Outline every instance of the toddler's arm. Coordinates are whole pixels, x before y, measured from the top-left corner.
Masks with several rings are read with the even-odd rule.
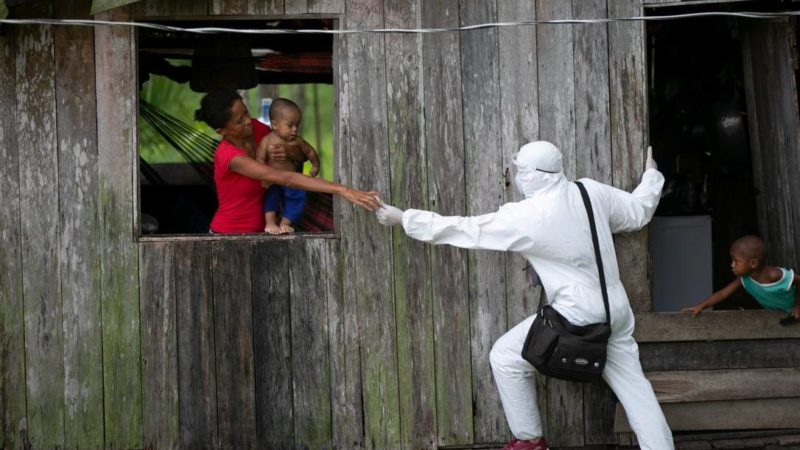
[[[741,279],[742,278],[738,277],[733,281],[722,289],[714,293],[702,302],[692,307],[683,309],[681,312],[690,312],[694,316],[700,314],[703,310],[721,302],[726,299],[738,289],[742,286]]]
[[[300,138],[300,147],[307,160],[311,162],[312,167],[310,171],[310,176],[315,177],[319,173],[320,167],[320,161],[317,153],[313,147],[304,140],[305,139]]]

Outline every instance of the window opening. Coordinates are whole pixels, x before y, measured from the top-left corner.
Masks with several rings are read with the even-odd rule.
[[[209,126],[193,119],[203,94],[217,86],[235,88],[240,92],[252,117],[269,125],[268,109],[273,99],[283,97],[294,101],[303,112],[299,135],[314,147],[320,158],[320,178],[334,182],[333,159],[333,128],[334,112],[332,59],[333,39],[331,35],[288,35],[222,34],[204,35],[182,32],[138,29],[139,106],[140,228],[142,235],[184,234],[207,234],[217,203],[213,174],[213,155],[220,138]],[[210,27],[257,29],[262,28],[329,29],[334,27],[333,19],[309,19],[305,20],[245,20],[171,21],[158,23],[183,28]],[[303,216],[295,228],[299,232],[324,232],[333,230],[332,199],[328,194],[308,193]],[[307,161],[303,171],[307,174],[311,166]]]
[[[676,311],[696,304],[735,279],[730,269],[729,244],[744,234],[759,234],[758,203],[764,198],[754,187],[753,162],[754,154],[751,148],[750,120],[756,120],[747,110],[747,86],[743,70],[742,28],[746,19],[710,17],[678,21],[646,22],[647,38],[649,117],[650,138],[659,167],[666,179],[663,195],[651,227],[651,248],[653,260],[653,311]],[[657,8],[658,14],[723,10],[785,10],[787,5],[779,1],[707,5],[701,9],[689,7]],[[736,296],[716,305],[717,309],[759,308],[758,304],[741,289]],[[754,70],[770,70],[769,66],[748,68]]]

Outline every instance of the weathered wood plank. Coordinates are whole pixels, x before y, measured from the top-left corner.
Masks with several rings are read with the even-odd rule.
[[[618,439],[614,431],[614,417],[615,413],[616,399],[613,393],[606,383],[601,383],[588,383],[583,385],[584,421],[584,437],[586,446],[608,444],[616,444]]]
[[[563,155],[564,174],[570,179],[574,178],[576,173],[575,108],[575,73],[573,25],[537,25],[538,98],[539,102],[539,130],[540,138],[551,142],[560,149]],[[537,19],[542,20],[572,18],[572,0],[536,0],[536,9]]]
[[[143,425],[144,443],[147,448],[177,448],[179,444],[179,422],[177,324],[175,272],[175,246],[167,243],[155,243],[140,246],[140,277],[142,314],[141,321],[142,327],[141,338],[144,420]]]
[[[473,442],[472,382],[470,377],[453,377],[452,374],[465,374],[470,372],[470,340],[467,251],[443,246],[430,248],[431,266],[436,384],[436,412],[438,445],[462,444]],[[425,134],[426,152],[428,171],[428,208],[446,215],[466,215],[463,125],[463,102],[461,91],[460,33],[423,35],[422,45],[424,109],[425,117],[435,117],[440,119],[425,121]],[[459,13],[456,3],[448,0],[422,1],[422,28],[459,27]]]
[[[304,14],[308,13],[308,0],[284,0],[285,14]]]
[[[58,191],[57,136],[53,26],[24,26],[17,29],[16,40],[17,130],[18,142],[25,150],[24,157],[19,157],[20,211],[22,265],[22,284],[24,303],[25,359],[27,390],[27,419],[30,442],[33,447],[59,447],[64,445],[64,347],[60,281]],[[49,2],[40,1],[21,5],[16,12],[20,17],[53,17]]]
[[[650,372],[645,375],[651,383],[658,399],[659,403],[674,403],[777,398],[800,397],[800,368],[773,368],[767,369],[705,370]]]
[[[133,213],[137,189],[133,187],[136,149],[136,98],[134,38],[132,29],[120,27],[96,27],[95,32],[95,72],[97,95],[98,139],[98,173],[100,228],[102,307],[105,443],[109,447],[142,447],[142,406],[138,269],[138,248],[134,240],[135,230]],[[97,20],[129,20],[128,7],[96,15]]]
[[[175,246],[175,288],[177,319],[177,336],[179,411],[179,431],[181,448],[212,448],[217,446],[218,439],[217,426],[217,392],[214,331],[212,266],[211,243],[182,243]]]
[[[501,145],[500,98],[496,93],[500,91],[499,68],[499,31],[493,28],[462,33],[461,40],[462,87],[463,102],[467,105],[463,114],[467,212],[470,216],[493,212],[503,203],[505,187],[503,152],[496,148]],[[489,353],[495,340],[507,330],[505,300],[496,298],[505,292],[505,256],[499,252],[468,252],[471,344],[474,440],[480,442],[500,441],[508,435],[506,424],[498,392],[494,385],[489,359]],[[461,0],[459,4],[461,26],[497,22],[496,2]]]
[[[24,446],[27,439],[25,371],[25,347],[21,241],[19,159],[17,141],[16,70],[1,70],[0,75],[0,162],[0,202],[3,206],[0,210],[0,253],[0,402],[3,406],[0,410],[0,448],[19,448]],[[16,42],[14,30],[5,30],[5,34],[0,37],[0,67],[16,67]]]
[[[680,341],[724,340],[794,338],[800,338],[800,326],[780,326],[778,321],[787,314],[778,311],[756,310],[720,310],[718,311],[706,311],[695,317],[685,313],[639,313],[635,316],[637,321],[634,337],[639,342]]]
[[[609,106],[611,130],[612,179],[614,186],[630,192],[638,183],[644,167],[644,155],[647,146],[646,77],[645,35],[643,22],[615,22],[608,25],[609,61]],[[648,234],[647,230],[618,236],[615,240],[621,279],[631,301],[631,306],[635,312],[652,310],[650,295]],[[608,17],[626,17],[643,15],[641,0],[617,0],[608,2]]]
[[[224,448],[251,448],[257,446],[255,401],[252,306],[251,243],[220,242],[212,244],[212,272],[214,300],[215,345],[217,384],[217,400],[219,439],[218,446]]]
[[[209,10],[211,15],[230,15],[261,14],[265,15],[276,14],[284,14],[284,0],[209,0]]]
[[[386,275],[392,272],[391,230],[378,224],[372,215],[362,211],[355,211],[348,236],[353,240],[355,254],[353,271],[360,273],[352,291],[345,291],[346,295],[357,298],[362,342],[361,367],[366,448],[395,448],[400,446],[400,416],[397,367],[396,324],[392,279]],[[384,39],[365,35],[347,36],[348,84],[342,88],[349,90],[350,108],[348,112],[353,183],[355,187],[385,192],[390,190],[388,153],[385,149],[388,139],[386,127],[387,107],[385,46]],[[383,0],[347,0],[345,28],[370,29],[382,26],[384,17]]]
[[[754,369],[763,368],[783,368],[800,366],[800,340],[794,339],[777,340],[698,342],[653,343],[646,343],[639,346],[641,363],[644,370],[648,372],[661,371],[690,370]]]
[[[537,26],[537,45],[539,116],[539,126],[540,138],[551,142],[559,148],[563,154],[564,174],[571,179],[575,177],[577,166],[576,158],[575,107],[575,75],[573,26],[555,25]],[[550,379],[547,383],[547,432],[549,444],[555,446],[582,446],[584,433],[582,389],[579,384]],[[537,19],[542,20],[571,18],[572,13],[572,0],[536,0]]]
[[[800,420],[800,409],[796,408],[800,398],[782,398],[780,399],[755,399],[743,400],[662,404],[662,409],[672,431],[717,430],[787,429],[796,428]],[[615,420],[615,429],[620,432],[631,431],[622,407],[618,405]]]
[[[514,174],[513,157],[521,145],[538,139],[538,71],[536,53],[536,27],[506,27],[499,30],[499,81],[501,126],[500,141],[501,151],[503,156],[504,198],[506,202],[520,200],[524,197],[514,189],[513,179]],[[510,328],[536,312],[542,289],[533,283],[533,273],[525,259],[519,255],[507,253],[505,267],[507,320],[506,329]],[[497,18],[499,22],[518,21],[532,21],[536,19],[534,3],[526,0],[497,1]]]
[[[292,369],[291,306],[289,259],[302,258],[295,252],[297,244],[289,246],[287,242],[261,242],[253,246],[253,309],[255,368],[256,425],[259,448],[290,448],[294,446],[294,414]],[[301,360],[312,360],[307,351],[301,351]],[[309,301],[308,296],[301,296],[297,302]],[[327,272],[319,272],[316,276],[328,276]]]
[[[344,0],[308,0],[308,13],[325,14],[344,14]]]
[[[797,162],[800,158],[800,116],[798,112],[797,89],[795,77],[795,52],[789,20],[782,20],[773,22],[749,23],[742,29],[744,64],[748,66],[744,72],[748,113],[755,113],[748,121],[751,136],[757,136],[752,142],[751,148],[754,165],[755,190],[760,193],[757,203],[759,230],[765,239],[771,262],[782,266],[795,267],[800,263],[800,258],[795,243],[800,236],[800,212],[796,206],[795,198],[800,192],[800,182],[796,175]]]
[[[577,25],[573,29],[574,46],[575,88],[576,154],[576,178],[588,177],[607,184],[612,183],[611,170],[612,165],[609,106],[608,33],[606,24]],[[607,18],[606,0],[584,0],[573,3],[573,17],[577,19]]]
[[[609,107],[608,54],[607,24],[593,24],[573,26],[574,50],[574,73],[575,89],[574,93],[576,161],[576,178],[587,177],[610,184],[612,160],[611,153]],[[592,383],[583,385],[583,395],[584,437],[586,445],[617,443],[613,428],[614,395],[605,383]],[[606,0],[580,0],[572,3],[572,16],[578,19],[590,19],[607,17]]]
[[[330,377],[330,359],[328,336],[328,302],[335,294],[335,283],[329,283],[328,278],[329,269],[336,267],[325,240],[316,239],[296,242],[289,246],[289,277],[291,281],[291,341],[294,412],[295,448],[331,449],[331,392]],[[308,364],[309,359],[315,363]]]
[[[56,80],[58,147],[60,242],[59,254],[63,310],[65,399],[65,445],[69,447],[98,448],[103,446],[103,372],[102,355],[100,251],[96,237],[99,225],[98,218],[97,127],[94,67],[94,34],[90,28],[72,27],[55,27],[55,65],[58,69]],[[55,17],[69,19],[89,19],[90,0],[71,2],[55,2]]]
[[[161,0],[142,0],[131,6],[134,16],[182,16],[207,15],[209,7],[207,0],[171,0],[167,1]]]
[[[430,270],[428,247],[407,237],[400,226],[392,229],[394,289],[398,328],[397,332],[398,364],[402,441],[404,448],[434,448],[436,441],[436,421],[434,355]],[[386,36],[387,83],[388,99],[388,145],[391,168],[391,203],[404,209],[410,207],[427,209],[426,159],[423,123],[423,95],[420,90],[421,76],[421,36],[394,34]],[[403,2],[388,2],[385,6],[385,26],[392,28],[418,28],[420,24],[420,0]]]
[[[334,200],[335,228],[340,237],[338,271],[334,274],[338,282],[339,290],[334,302],[329,303],[331,358],[331,382],[338,388],[333,390],[332,399],[333,447],[357,449],[364,448],[365,433],[364,428],[361,370],[360,326],[357,301],[352,297],[355,290],[355,277],[345,275],[344,268],[355,267],[355,242],[358,238],[353,229],[353,215],[359,212],[346,202],[335,196]],[[358,154],[360,146],[351,150],[349,113],[351,99],[347,88],[348,78],[348,39],[336,35],[333,46],[334,58],[334,140],[335,176],[344,185],[351,185],[353,181],[351,154],[354,150]]]

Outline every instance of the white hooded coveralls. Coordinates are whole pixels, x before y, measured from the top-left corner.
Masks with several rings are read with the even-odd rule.
[[[471,217],[444,217],[429,211],[409,209],[402,214],[402,224],[409,237],[435,244],[447,244],[463,248],[519,252],[530,262],[539,276],[550,303],[573,324],[583,325],[605,321],[605,313],[588,218],[577,186],[567,180],[561,171],[560,151],[557,156],[556,173],[540,172],[524,161],[525,146],[516,158],[517,173],[515,183],[526,198],[519,202],[505,204],[495,213]],[[608,346],[608,357],[603,377],[621,402],[642,449],[673,449],[672,436],[649,381],[644,377],[639,360],[638,347],[633,338],[634,318],[626,293],[620,280],[612,234],[640,229],[650,221],[659,200],[664,179],[657,169],[648,169],[643,175],[640,185],[631,193],[588,179],[582,179],[592,202],[608,291],[612,333]],[[531,316],[514,327],[496,341],[490,354],[490,362],[510,429],[517,439],[530,439],[542,436],[542,425],[537,406],[533,367],[521,357],[521,350],[535,315]]]

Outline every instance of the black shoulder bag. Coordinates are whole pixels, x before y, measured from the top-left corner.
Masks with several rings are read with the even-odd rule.
[[[606,361],[608,339],[611,333],[608,297],[596,228],[591,201],[585,188],[580,182],[576,182],[579,188],[588,215],[606,314],[606,322],[579,326],[573,325],[549,304],[541,305],[534,320],[523,347],[522,357],[529,362],[543,375],[564,380],[586,382],[601,380]]]

